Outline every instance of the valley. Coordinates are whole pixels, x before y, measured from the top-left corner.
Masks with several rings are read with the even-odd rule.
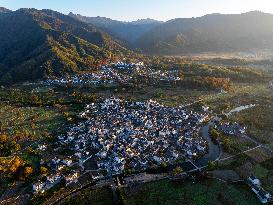
[[[223,92],[223,88],[203,87],[192,84],[193,90],[178,82],[185,79],[178,80],[174,83],[159,81],[147,81],[138,86],[128,86],[124,82],[105,87],[104,83],[95,85],[85,84],[59,84],[29,83],[19,84],[9,87],[2,87],[1,93],[2,113],[2,119],[1,129],[10,136],[14,136],[16,143],[20,145],[20,149],[13,151],[12,157],[2,158],[2,166],[6,163],[5,171],[7,178],[3,178],[7,187],[9,186],[9,169],[7,163],[12,163],[18,159],[23,167],[31,166],[34,172],[28,180],[29,187],[36,183],[37,177],[45,175],[51,177],[52,168],[46,164],[42,165],[40,160],[44,158],[57,160],[61,156],[66,156],[61,153],[71,153],[69,146],[66,151],[60,149],[58,136],[63,136],[73,124],[81,122],[80,114],[87,104],[101,102],[105,99],[113,97],[117,99],[130,99],[130,102],[140,102],[152,99],[168,106],[174,107],[186,104],[191,111],[199,112],[205,107],[209,107],[209,116],[220,116],[224,122],[238,122],[242,125],[246,126],[251,138],[264,146],[245,153],[241,153],[256,146],[251,140],[235,137],[224,136],[220,138],[225,144],[216,169],[221,170],[231,169],[239,173],[244,172],[255,171],[257,166],[267,174],[273,171],[269,162],[272,155],[265,147],[272,149],[272,136],[271,117],[272,111],[271,107],[272,93],[267,83],[268,73],[261,74],[266,78],[262,83],[232,82],[228,90]],[[94,164],[87,154],[83,168],[71,168],[67,166],[63,171],[69,174],[72,170],[76,170],[75,178],[71,178],[72,182],[78,180],[70,189],[71,191],[88,183],[92,184],[100,179],[105,173],[101,172],[95,173]],[[223,115],[240,106],[253,104],[257,106],[233,114],[223,118]],[[53,192],[49,191],[35,196],[32,203],[40,203]],[[14,111],[11,116],[6,116],[4,111],[13,107]],[[172,170],[177,166],[162,172],[165,177],[172,174]],[[259,120],[253,121],[252,117],[254,113],[258,117],[257,113],[261,114]],[[182,165],[184,171],[194,169],[185,163],[185,167]],[[251,164],[251,170],[239,167]],[[68,163],[74,164],[73,158],[64,160]],[[25,133],[29,133],[28,137],[20,138]],[[266,179],[267,175],[261,174],[261,179]],[[60,153],[56,159],[56,147]],[[63,188],[57,194],[61,197]],[[126,177],[131,172],[124,171]],[[1,192],[7,197],[11,197],[7,193]],[[201,67],[196,70],[198,76],[198,69],[205,69]],[[89,173],[85,170],[94,170]],[[73,146],[81,144],[72,143]],[[40,109],[42,114],[37,114]],[[23,121],[27,126],[22,126]],[[11,125],[14,130],[9,130]],[[46,121],[50,122],[47,127]],[[43,133],[37,132],[42,129]],[[269,184],[268,190],[272,189]],[[54,196],[52,199],[58,200]]]
[[[67,15],[48,9],[20,9],[13,11],[0,7],[0,204],[132,204],[249,204],[272,203],[273,183],[273,67],[271,50],[272,14],[255,11],[241,14],[213,14],[195,18],[176,19],[165,22],[148,19],[126,22],[100,17],[89,17],[72,13]],[[265,21],[255,26],[249,23],[249,18],[254,22]],[[244,31],[238,28],[244,24]]]

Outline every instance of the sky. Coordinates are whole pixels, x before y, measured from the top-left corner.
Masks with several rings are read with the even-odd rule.
[[[130,21],[139,19],[150,18],[165,21],[176,18],[188,18],[202,16],[206,14],[217,13],[231,14],[238,13],[242,13],[250,11],[257,10],[269,13],[273,13],[273,0],[0,0],[0,7],[5,7],[12,10],[16,10],[21,8],[51,9],[66,14],[70,12],[87,16],[101,16],[124,21]]]

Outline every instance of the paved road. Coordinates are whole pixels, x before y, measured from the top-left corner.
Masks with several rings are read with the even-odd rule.
[[[242,152],[238,154],[234,155],[221,159],[218,160],[218,162],[219,162],[231,159],[232,158],[236,157],[242,154],[252,151],[261,147],[261,145],[259,145],[253,148],[251,148]]]
[[[268,146],[261,143],[247,135],[243,135],[240,137],[242,137],[251,141],[258,145],[259,145],[263,148],[267,150],[273,154],[273,149],[272,149]]]

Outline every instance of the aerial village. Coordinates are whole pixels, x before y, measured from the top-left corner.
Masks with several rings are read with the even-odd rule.
[[[202,124],[211,118],[211,114],[208,108],[203,107],[203,111],[195,112],[186,106],[168,107],[151,100],[144,102],[130,102],[113,97],[87,105],[83,112],[79,114],[81,120],[77,125],[72,125],[64,135],[60,135],[55,143],[56,154],[47,159],[41,160],[40,164],[49,168],[50,172],[42,177],[32,186],[34,194],[43,193],[57,185],[64,179],[66,186],[72,186],[76,184],[81,176],[90,171],[93,181],[120,175],[127,172],[134,173],[143,172],[150,169],[156,169],[170,165],[175,165],[182,161],[193,161],[203,157],[209,150],[208,143],[201,133]],[[69,85],[78,86],[126,85],[133,83],[136,79],[149,81],[149,83],[172,83],[180,80],[179,72],[175,70],[163,71],[154,70],[146,66],[142,62],[134,63],[119,62],[101,66],[96,72],[45,80],[42,84],[56,86],[65,86]],[[246,127],[236,122],[223,122],[219,121],[213,125],[222,133],[228,136],[242,136],[246,134]],[[262,203],[266,203],[272,200],[272,196],[262,188],[259,180],[253,176],[246,181]],[[48,144],[40,144],[37,149],[41,151],[47,151]],[[253,106],[251,105],[232,110],[228,115]],[[66,154],[60,154],[64,149]]]
[[[176,108],[164,106],[152,100],[145,102],[129,102],[114,98],[106,99],[99,103],[94,103],[87,105],[85,111],[80,114],[83,121],[76,125],[72,126],[66,134],[58,137],[58,149],[68,148],[70,151],[67,156],[57,154],[50,159],[42,160],[41,164],[49,167],[53,172],[47,176],[47,180],[39,181],[32,186],[35,193],[43,192],[53,187],[63,179],[65,179],[67,185],[76,181],[82,172],[87,170],[84,164],[88,161],[93,161],[95,165],[90,169],[98,171],[93,177],[95,179],[104,177],[100,174],[104,171],[106,176],[112,176],[120,174],[127,170],[136,171],[144,171],[153,167],[167,166],[175,163],[179,160],[194,160],[199,158],[206,154],[208,147],[207,141],[201,136],[200,131],[203,122],[207,119],[208,115],[207,110],[198,113],[181,106]],[[39,145],[38,149],[42,151],[47,149],[47,145]],[[63,171],[67,167],[73,167],[69,173]]]

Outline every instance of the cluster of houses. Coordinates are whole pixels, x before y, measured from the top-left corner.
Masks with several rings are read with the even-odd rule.
[[[143,102],[129,102],[114,98],[110,98],[98,104],[93,103],[87,106],[85,111],[80,115],[88,120],[84,123],[88,133],[84,138],[88,140],[85,144],[91,142],[90,146],[98,152],[94,155],[99,169],[107,170],[111,174],[118,174],[124,171],[126,168],[139,171],[147,169],[154,165],[160,165],[163,163],[170,164],[175,163],[176,160],[184,158],[196,158],[206,153],[207,147],[207,142],[198,133],[201,127],[201,124],[207,116],[206,114],[200,114],[191,112],[181,107],[177,108],[167,107],[153,101]]]
[[[69,149],[67,156],[60,157],[56,151],[56,156],[46,162],[42,161],[41,164],[46,164],[53,172],[49,179],[33,184],[33,192],[38,193],[44,191],[59,183],[62,178],[68,184],[76,181],[80,174],[86,171],[85,163],[90,160],[96,165],[91,170],[97,170],[98,173],[104,172],[109,176],[120,174],[127,170],[141,171],[162,165],[174,164],[181,159],[195,159],[201,157],[207,152],[208,146],[207,141],[201,136],[199,132],[204,121],[209,116],[206,110],[199,113],[193,112],[182,106],[176,108],[164,106],[152,100],[145,102],[131,102],[113,98],[109,98],[99,103],[94,103],[87,105],[85,110],[80,114],[83,120],[76,125],[70,127],[67,133],[58,137],[57,143],[59,148],[64,148]],[[68,166],[72,172],[64,172]],[[38,149],[45,149],[44,144]]]
[[[218,129],[222,132],[227,135],[230,135],[239,136],[246,133],[246,127],[243,126],[236,122],[231,122],[227,123],[221,123],[218,125]]]
[[[257,196],[258,198],[261,202],[261,203],[265,204],[266,203],[273,202],[273,197],[269,192],[265,191],[262,187],[261,181],[259,179],[252,175],[253,176],[250,176],[247,180],[248,183],[252,190]]]
[[[36,193],[43,193],[58,184],[63,180],[66,186],[77,183],[78,179],[80,175],[80,170],[81,169],[77,168],[73,171],[72,166],[76,164],[74,163],[75,159],[70,156],[65,159],[60,159],[56,157],[52,159],[48,160],[47,164],[42,159],[40,163],[42,165],[50,168],[51,172],[49,175],[43,175],[42,178],[32,185],[33,192]],[[72,171],[67,171],[66,168],[72,169],[70,170]],[[78,167],[80,166],[76,166],[74,167]]]
[[[63,78],[48,79],[43,83],[47,85],[90,85],[95,86],[108,85],[112,85],[127,84],[132,83],[139,79],[146,80],[150,82],[159,81],[164,81],[171,82],[180,80],[178,73],[179,72],[175,70],[167,71],[155,70],[144,66],[143,62],[134,63],[116,62],[118,63],[113,63],[109,65],[101,66],[98,70],[91,73],[80,74],[71,76],[61,77]]]
[[[59,137],[59,143],[70,147],[82,162],[92,158],[96,161],[98,169],[105,170],[111,175],[117,174],[122,172],[127,168],[135,170],[143,170],[147,169],[152,165],[159,165],[163,163],[174,163],[176,159],[187,158],[196,158],[206,153],[207,147],[207,143],[198,133],[201,127],[203,120],[207,117],[207,113],[201,114],[191,112],[181,107],[177,108],[166,107],[153,101],[143,102],[129,102],[111,98],[99,103],[88,105],[83,113],[81,113],[81,117],[87,120],[71,128],[67,135]],[[93,153],[88,151],[93,149]]]

